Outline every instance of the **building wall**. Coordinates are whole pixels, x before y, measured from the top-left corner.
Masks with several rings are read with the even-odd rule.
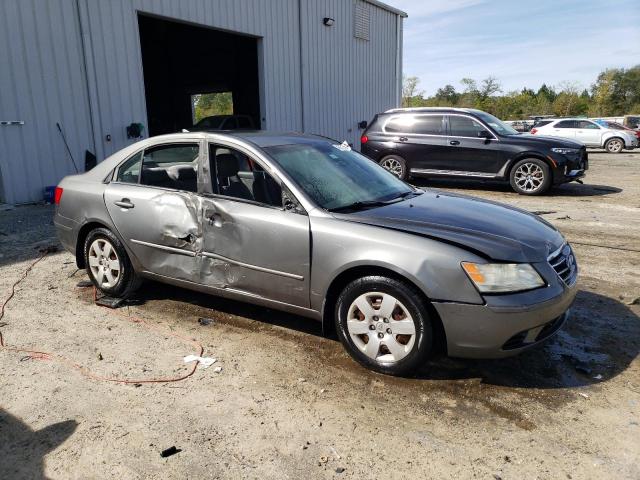
[[[53,2],[38,0],[1,0],[0,5],[0,121],[24,121],[24,125],[0,125],[0,167],[3,184],[3,198],[9,202],[25,202],[43,199],[43,186],[56,184],[62,177],[75,171],[56,125],[60,124],[81,172],[84,164],[84,150],[93,148],[84,66],[75,0],[57,0]]]
[[[5,200],[14,203],[41,200],[43,185],[54,185],[64,176],[75,172],[55,124],[61,122],[78,167],[83,170],[85,150],[94,151],[100,160],[131,143],[126,137],[126,126],[133,122],[147,123],[143,75],[137,17],[139,12],[259,37],[262,124],[264,129],[317,133],[357,144],[359,138],[358,121],[371,119],[375,113],[397,105],[400,85],[397,80],[398,24],[396,14],[369,3],[370,41],[354,38],[354,0],[1,0],[0,5],[0,79],[0,120],[25,120],[25,126],[0,126],[0,165]],[[335,18],[335,25],[327,28],[321,21],[325,17]]]

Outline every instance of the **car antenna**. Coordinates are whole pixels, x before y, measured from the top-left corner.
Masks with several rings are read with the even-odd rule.
[[[66,149],[75,169],[76,173],[79,173],[76,163],[71,152],[64,134],[59,123],[57,121],[56,123],[57,129],[58,129],[65,145]]]

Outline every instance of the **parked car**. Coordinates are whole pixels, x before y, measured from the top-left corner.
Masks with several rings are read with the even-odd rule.
[[[619,130],[623,130],[633,134],[640,140],[640,130],[635,130],[631,128],[625,126],[619,123],[600,119],[593,120],[600,125],[610,129]]]
[[[449,177],[503,180],[509,181],[513,189],[520,194],[537,195],[545,193],[553,185],[579,180],[588,168],[588,157],[584,146],[574,141],[554,138],[540,138],[518,132],[495,117],[481,110],[453,108],[415,108],[411,109],[393,109],[376,116],[361,137],[361,152],[405,181],[413,176],[430,177]]]
[[[569,139],[578,141],[589,147],[603,148],[610,153],[619,153],[625,150],[632,150],[638,147],[638,139],[634,133],[623,130],[616,129],[601,125],[594,121],[582,118],[564,118],[557,119],[545,125],[532,129],[531,134]]]
[[[206,117],[197,122],[194,126],[189,129],[191,131],[206,131],[229,130],[252,130],[256,128],[251,117],[247,115],[215,115]]]
[[[56,189],[55,225],[61,242],[104,295],[127,296],[145,278],[303,315],[335,327],[347,351],[364,366],[389,374],[406,374],[423,365],[432,352],[443,350],[452,356],[477,358],[502,357],[518,353],[549,338],[564,324],[575,295],[578,270],[572,249],[560,233],[543,219],[513,207],[460,195],[414,188],[344,144],[308,135],[251,132],[230,134],[184,133],[150,138],[132,145],[106,159],[89,172],[64,178]]]

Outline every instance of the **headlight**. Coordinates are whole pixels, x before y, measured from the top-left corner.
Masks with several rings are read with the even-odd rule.
[[[531,289],[544,286],[545,282],[534,268],[529,264],[483,264],[467,262],[462,262],[462,267],[479,291],[485,293],[497,293],[514,292]]]
[[[568,154],[577,154],[579,151],[579,149],[569,148],[564,148],[561,147],[557,148],[551,148],[551,152],[552,151],[556,153],[567,155]]]

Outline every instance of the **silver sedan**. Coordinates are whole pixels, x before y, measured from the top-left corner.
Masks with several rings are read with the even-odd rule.
[[[144,278],[303,315],[334,328],[349,353],[365,366],[387,374],[405,375],[419,367],[436,351],[459,357],[490,358],[511,355],[544,341],[561,327],[576,293],[577,266],[570,246],[553,226],[536,216],[505,205],[437,191],[415,189],[346,145],[315,136],[258,132],[230,133],[184,133],[150,138],[127,147],[84,174],[66,177],[57,188],[55,223],[61,243],[74,254],[79,268],[85,268],[94,285],[108,296],[123,297],[130,295]]]

